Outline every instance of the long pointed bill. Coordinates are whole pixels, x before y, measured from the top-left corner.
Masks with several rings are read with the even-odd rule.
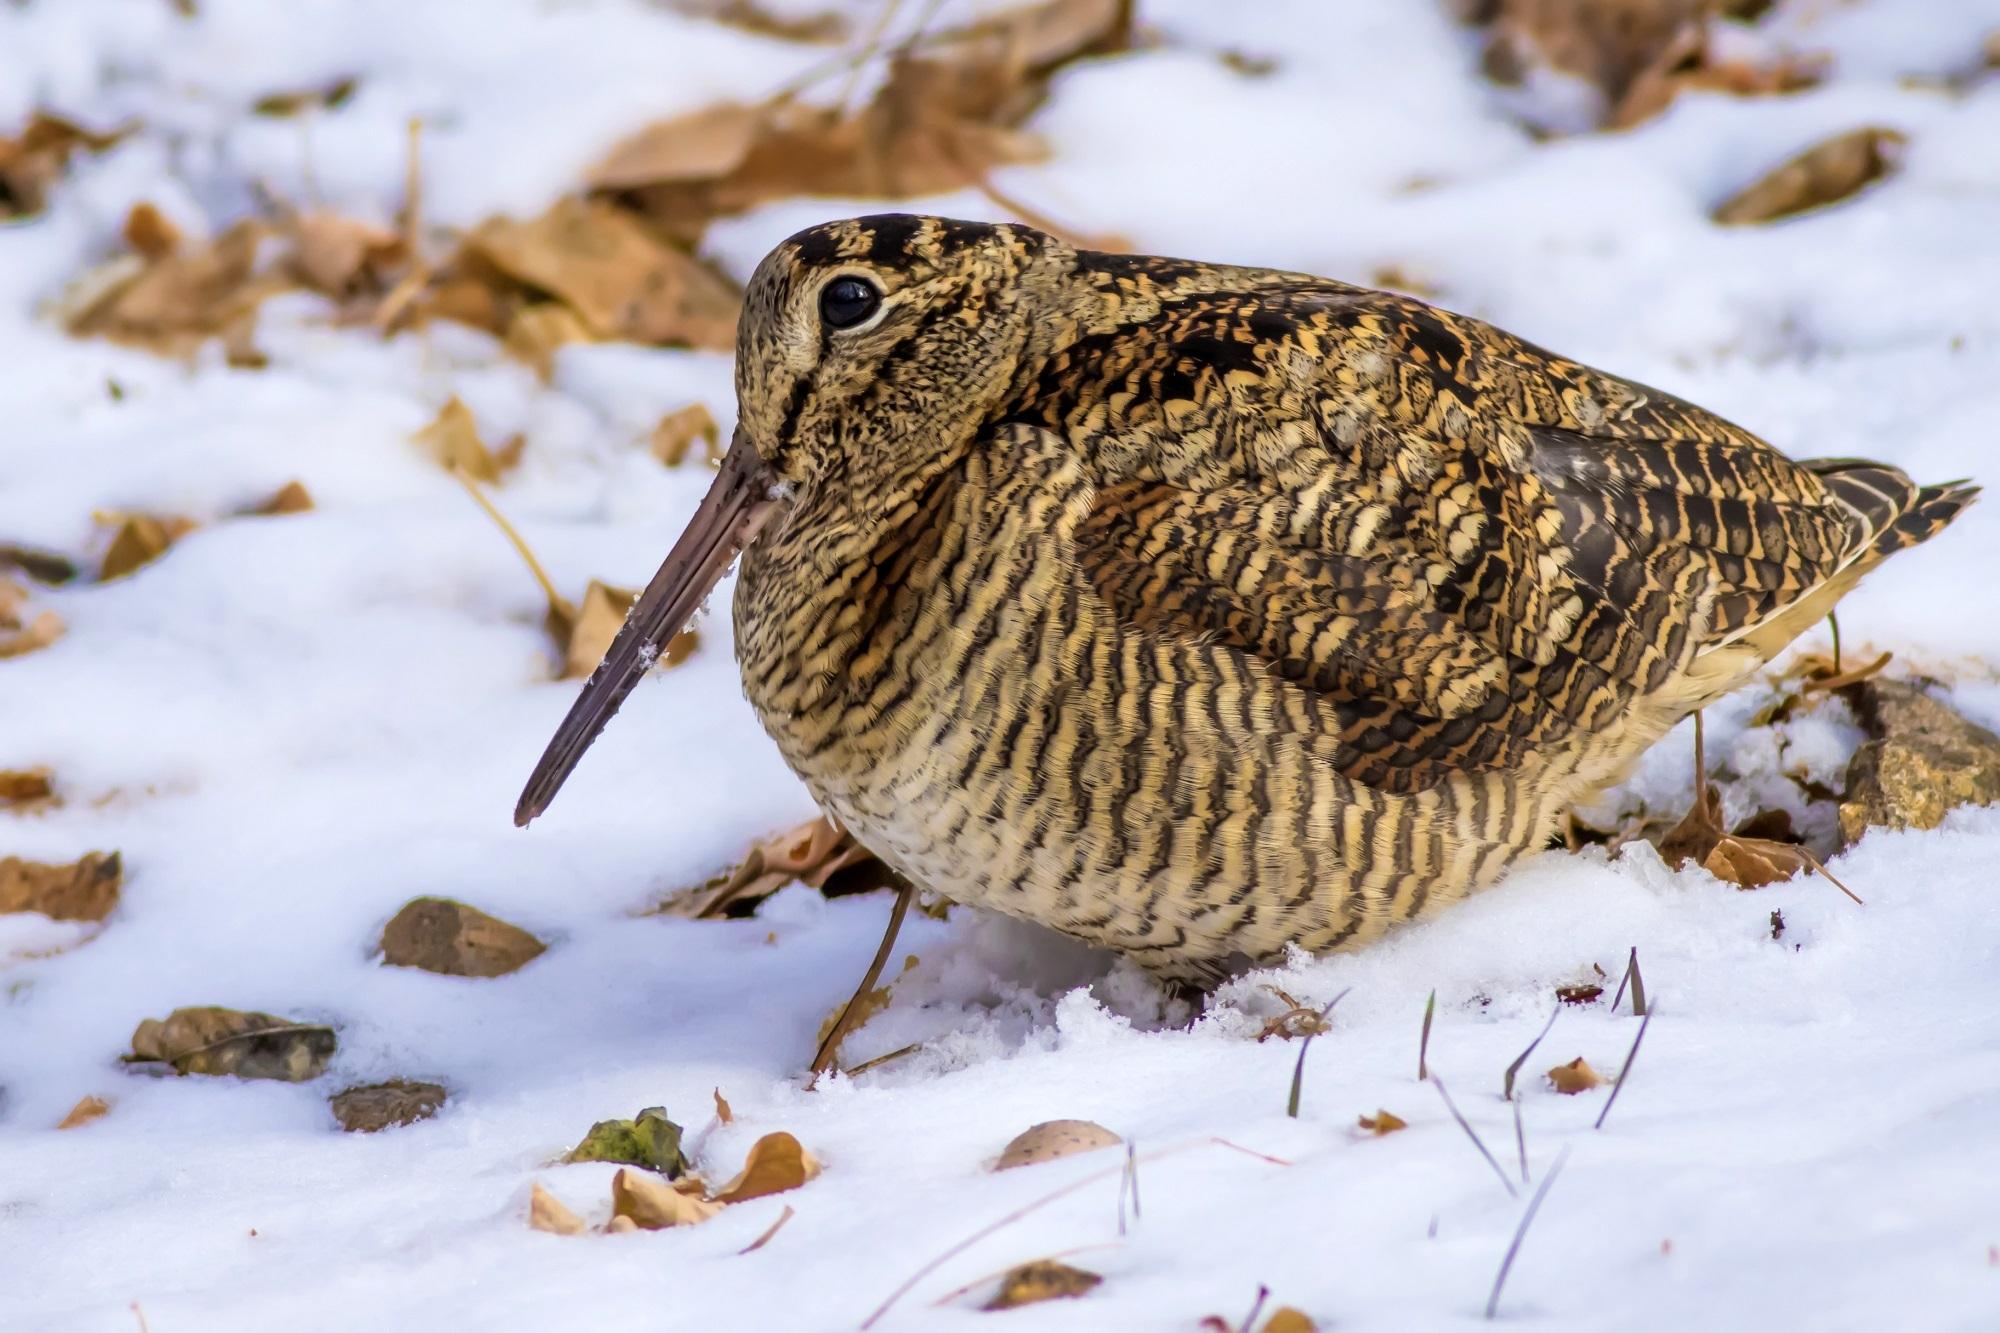
[[[584,753],[673,636],[681,631],[721,578],[737,553],[755,537],[772,508],[766,494],[768,480],[761,458],[738,431],[720,471],[696,513],[633,608],[602,662],[593,672],[535,768],[517,804],[513,821],[523,827],[545,810]]]

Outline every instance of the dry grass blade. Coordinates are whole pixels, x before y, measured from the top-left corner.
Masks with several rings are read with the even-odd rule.
[[[1130,1194],[1133,1220],[1139,1220],[1141,1213],[1138,1190],[1136,1150],[1134,1141],[1129,1138],[1125,1141],[1127,1150],[1124,1173],[1121,1177],[1118,1201],[1118,1233],[1122,1238],[1126,1233],[1126,1198]]]
[[[1622,977],[1611,1006],[1611,1011],[1615,1012],[1629,984],[1632,992],[1634,1015],[1644,1017],[1647,1013],[1644,985],[1637,956],[1636,945],[1630,951],[1627,969]]]
[[[1253,1333],[1257,1318],[1268,1300],[1269,1292],[1267,1285],[1260,1284],[1253,1305],[1239,1326],[1241,1333]]]
[[[1313,1040],[1324,1028],[1325,1021],[1333,1009],[1349,991],[1345,988],[1317,1012],[1318,1026],[1306,1032],[1302,1041],[1291,1082],[1287,1106],[1287,1115],[1292,1118],[1298,1118],[1302,1089],[1302,1081],[1305,1059]]]
[[[1453,1102],[1441,1078],[1433,1074],[1430,1080],[1437,1089],[1448,1111],[1495,1173],[1510,1196],[1515,1196],[1517,1191],[1501,1166]]]
[[[842,1070],[843,1076],[852,1077],[886,1065],[914,1053],[922,1048],[922,1043],[911,1043]]]
[[[1651,1012],[1649,1011],[1642,1021],[1626,1060],[1622,1065],[1605,1104],[1593,1126],[1594,1129],[1601,1129],[1627,1078],[1631,1067],[1650,1022]]]
[[[1861,666],[1845,671],[1839,670],[1839,658],[1835,656],[1832,674],[1808,676],[1799,687],[1806,693],[1835,691],[1872,678],[1882,672],[1893,659],[1893,653],[1885,650],[1875,659]]]
[[[1512,1107],[1520,1176],[1523,1185],[1530,1183],[1530,1174],[1525,1143],[1525,1134],[1520,1101],[1509,1098]]]
[[[1428,1078],[1427,1061],[1427,1052],[1432,1026],[1435,1007],[1436,992],[1433,988],[1427,1000],[1420,1036],[1419,1063],[1418,1075],[1419,1081],[1424,1081]]]
[[[1543,1028],[1507,1069],[1503,1081],[1503,1098],[1511,1100],[1516,1077],[1519,1070],[1539,1044],[1548,1034],[1561,1011],[1562,1007],[1560,1001],[1549,1017]]]
[[[551,618],[573,621],[576,615],[575,608],[558,593],[552,580],[520,533],[490,500],[470,474],[460,467],[452,467],[452,474],[479,506],[497,526],[525,563],[547,600]]]
[[[765,1246],[794,1215],[795,1211],[791,1205],[785,1205],[781,1214],[769,1227],[747,1246],[738,1252],[739,1256],[749,1254]]]
[[[1570,1151],[1569,1145],[1565,1145],[1529,1202],[1501,1263],[1485,1309],[1485,1319],[1495,1319],[1504,1284],[1529,1227],[1566,1161]]]

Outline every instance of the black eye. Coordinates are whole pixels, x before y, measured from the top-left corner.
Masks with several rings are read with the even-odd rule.
[[[823,289],[820,298],[820,313],[825,324],[834,329],[852,328],[869,319],[879,308],[882,297],[880,290],[867,280],[852,276],[836,278]]]

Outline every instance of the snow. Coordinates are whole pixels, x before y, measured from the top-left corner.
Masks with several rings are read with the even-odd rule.
[[[382,343],[294,297],[266,308],[257,372],[69,341],[40,313],[145,198],[204,232],[239,217],[256,188],[386,220],[400,203],[405,120],[425,117],[426,208],[440,226],[541,209],[644,120],[772,88],[825,56],[632,0],[255,4],[37,3],[0,8],[0,128],[40,105],[142,132],[71,172],[44,218],[0,227],[0,534],[87,555],[102,550],[94,509],[186,512],[205,525],[129,580],[37,592],[70,626],[58,645],[0,665],[0,767],[52,766],[68,799],[52,812],[0,818],[0,853],[56,861],[117,848],[129,870],[122,905],[102,931],[0,917],[0,1326],[43,1329],[175,1329],[850,1328],[947,1246],[1118,1159],[1113,1153],[994,1175],[985,1170],[1013,1134],[1046,1118],[1095,1118],[1138,1145],[1144,1216],[1117,1235],[1115,1172],[983,1240],[918,1282],[881,1328],[1189,1329],[1210,1312],[1238,1320],[1261,1284],[1330,1328],[1416,1330],[1474,1325],[1521,1209],[1414,1071],[1424,998],[1438,994],[1429,1059],[1511,1178],[1519,1173],[1501,1073],[1547,1020],[1555,986],[1619,971],[1636,945],[1657,1017],[1602,1130],[1603,1091],[1559,1097],[1539,1071],[1577,1056],[1616,1071],[1638,1023],[1601,1005],[1565,1011],[1522,1071],[1522,1121],[1534,1179],[1571,1149],[1507,1282],[1502,1319],[1545,1329],[2000,1327],[2000,1244],[1986,1184],[2000,1174],[1999,810],[1960,810],[1933,833],[1874,833],[1834,865],[1865,909],[1817,879],[1745,893],[1637,850],[1537,857],[1499,888],[1368,950],[1240,980],[1191,1031],[1131,969],[1029,928],[965,910],[909,921],[893,1004],[848,1043],[851,1060],[924,1044],[880,1070],[802,1090],[816,1029],[873,953],[886,903],[784,890],[755,919],[714,924],[638,914],[812,811],[741,701],[722,614],[690,661],[637,692],[546,817],[522,834],[508,812],[575,686],[554,681],[537,592],[500,536],[408,437],[458,393],[491,439],[526,431],[526,458],[496,495],[566,588],[644,581],[701,495],[701,469],[663,470],[644,448],[658,415],[695,400],[730,418],[727,358],[620,346],[566,349],[546,387],[484,337],[447,327]],[[1067,70],[1035,122],[1057,151],[999,183],[1062,223],[1155,251],[1368,278],[1386,264],[1435,285],[1441,303],[1717,408],[1799,455],[1871,454],[1933,481],[1989,471],[2000,375],[2000,78],[1966,79],[2000,13],[1994,0],[1791,0],[1764,25],[1773,46],[1833,54],[1826,84],[1782,99],[1694,95],[1635,131],[1536,142],[1478,80],[1472,39],[1411,0],[1233,6],[1147,3],[1157,49]],[[827,1165],[811,1185],[682,1231],[561,1239],[525,1227],[531,1180],[601,1222],[611,1169],[549,1165],[595,1121],[658,1103],[688,1127],[703,1172],[726,1179],[762,1132],[791,1130]],[[1984,505],[1924,550],[1895,558],[1841,608],[1849,648],[1939,676],[1973,717],[2000,723],[2000,629],[1984,573],[2000,564],[2000,511]],[[139,1020],[205,1003],[336,1024],[334,1070],[314,1085],[136,1077],[115,1065]],[[1911,136],[1903,172],[1842,207],[1766,228],[1715,229],[1710,207],[1814,139],[1866,123]],[[1711,712],[1709,743],[1734,805],[1801,804],[1787,773],[1837,779],[1859,731],[1836,703],[1774,729],[1745,726],[1771,688],[1757,685]],[[391,913],[418,894],[457,896],[538,933],[550,951],[510,978],[468,981],[379,966],[369,953]],[[935,1299],[987,1272],[1075,1247],[1107,1281],[1087,1298],[990,1316]],[[325,1094],[392,1075],[445,1082],[452,1100],[436,1120],[368,1137],[336,1132]],[[716,227],[709,249],[738,276],[793,227],[878,202],[789,201]],[[1316,1005],[1347,992],[1308,1058],[1299,1119],[1283,1114],[1298,1043],[1252,1040],[1278,1006],[1266,983]],[[1690,797],[1687,728],[1649,754],[1612,807],[1672,814]],[[355,75],[355,99],[309,125],[250,116],[255,98]],[[296,518],[226,518],[298,477],[320,507]],[[88,1093],[116,1104],[82,1130],[49,1128]],[[1411,1127],[1377,1141],[1354,1124],[1382,1107]],[[1220,50],[1276,59],[1262,79],[1227,71]],[[739,1255],[789,1204],[798,1214],[760,1251]],[[922,206],[991,216],[971,193]],[[716,1087],[736,1122],[710,1125]]]

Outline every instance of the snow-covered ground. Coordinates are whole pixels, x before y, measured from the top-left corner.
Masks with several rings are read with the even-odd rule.
[[[1519,1168],[1501,1077],[1567,984],[1639,951],[1658,1017],[1603,1130],[1604,1090],[1561,1097],[1539,1071],[1576,1056],[1617,1069],[1638,1022],[1601,1004],[1566,1010],[1524,1069],[1521,1114],[1533,1178],[1570,1151],[1509,1278],[1501,1318],[1546,1329],[2000,1328],[2000,810],[1960,810],[1934,833],[1873,833],[1834,866],[1866,908],[1816,878],[1747,894],[1649,853],[1544,855],[1490,893],[1372,949],[1237,982],[1192,1030],[1160,1026],[1158,995],[1134,973],[1047,936],[965,910],[911,921],[893,1004],[847,1045],[851,1060],[924,1043],[881,1070],[803,1090],[815,1030],[873,952],[887,901],[784,890],[753,920],[704,923],[635,913],[812,811],[741,701],[721,615],[690,662],[645,686],[530,833],[511,827],[513,797],[575,688],[552,680],[538,594],[499,535],[410,436],[458,393],[492,440],[525,431],[525,458],[496,494],[566,587],[643,581],[700,496],[700,468],[662,469],[644,447],[659,414],[695,400],[731,413],[726,357],[614,345],[569,347],[547,387],[486,337],[444,325],[384,343],[294,296],[266,308],[260,371],[70,340],[40,311],[148,199],[193,232],[219,230],[251,204],[253,186],[387,221],[401,200],[404,121],[426,118],[426,209],[441,227],[545,207],[631,128],[729,95],[755,97],[824,56],[632,0],[200,1],[190,21],[163,0],[37,0],[0,8],[0,133],[41,105],[140,134],[73,169],[44,217],[0,228],[0,538],[99,553],[94,509],[185,513],[206,523],[133,578],[36,593],[69,627],[54,647],[0,663],[0,768],[52,767],[61,808],[0,819],[0,852],[54,862],[116,848],[128,869],[122,905],[94,940],[67,925],[0,917],[0,1328],[133,1330],[273,1329],[848,1329],[950,1244],[1117,1159],[1108,1153],[993,1175],[1000,1147],[1034,1121],[1088,1117],[1136,1141],[1141,1163],[1143,1216],[1118,1235],[1115,1175],[1039,1209],[925,1276],[880,1327],[1191,1330],[1209,1313],[1239,1320],[1261,1284],[1329,1329],[1472,1326],[1522,1211],[1415,1070],[1424,997],[1438,993],[1429,1060],[1511,1177]],[[1054,158],[1001,173],[1004,190],[1068,224],[1153,250],[1366,279],[1387,266],[1534,340],[1713,406],[1799,455],[1875,455],[1930,481],[1994,472],[2000,429],[2000,74],[1965,80],[2000,17],[1996,0],[1790,0],[1765,22],[1765,41],[1833,55],[1824,85],[1783,99],[1691,95],[1634,132],[1535,141],[1479,77],[1473,40],[1418,0],[1148,3],[1158,47],[1066,70],[1035,121]],[[611,1168],[549,1165],[594,1121],[658,1103],[687,1126],[709,1179],[730,1176],[756,1136],[788,1129],[826,1164],[808,1187],[675,1231],[559,1238],[525,1226],[532,1180],[601,1222]],[[1846,635],[1945,679],[1970,716],[2000,722],[2000,509],[1989,502],[1928,547],[1892,561],[1841,608]],[[140,1078],[116,1065],[139,1020],[206,1003],[335,1024],[334,1069],[315,1084]],[[1910,136],[1901,172],[1844,206],[1777,226],[1717,229],[1713,205],[1814,140],[1866,124]],[[388,916],[419,894],[456,896],[534,931],[552,947],[517,975],[479,981],[380,966],[369,954]],[[1784,765],[1838,778],[1856,734],[1834,702],[1782,729],[1748,728],[1755,688],[1712,717],[1711,756],[1776,792]],[[1087,1297],[993,1315],[938,1298],[985,1273],[1074,1248],[1106,1281]],[[326,1093],[392,1075],[441,1081],[452,1099],[435,1120],[367,1137],[335,1130]],[[738,277],[795,226],[878,203],[777,204],[716,227],[709,247]],[[1299,1118],[1284,1114],[1297,1043],[1251,1039],[1274,1009],[1266,981],[1315,1004],[1349,990],[1309,1057]],[[354,101],[311,125],[247,115],[255,97],[361,75]],[[1692,739],[1685,728],[1650,755],[1626,795],[1671,810],[1688,798]],[[295,518],[223,518],[297,477],[320,506]],[[51,1128],[86,1093],[114,1106],[81,1130]],[[1377,1140],[1355,1124],[1382,1107],[1411,1127]],[[926,211],[992,216],[971,194],[921,202]],[[1261,78],[1224,65],[1224,49],[1277,61]],[[790,1205],[797,1214],[763,1249],[738,1255]],[[719,1087],[736,1120],[704,1132]]]

